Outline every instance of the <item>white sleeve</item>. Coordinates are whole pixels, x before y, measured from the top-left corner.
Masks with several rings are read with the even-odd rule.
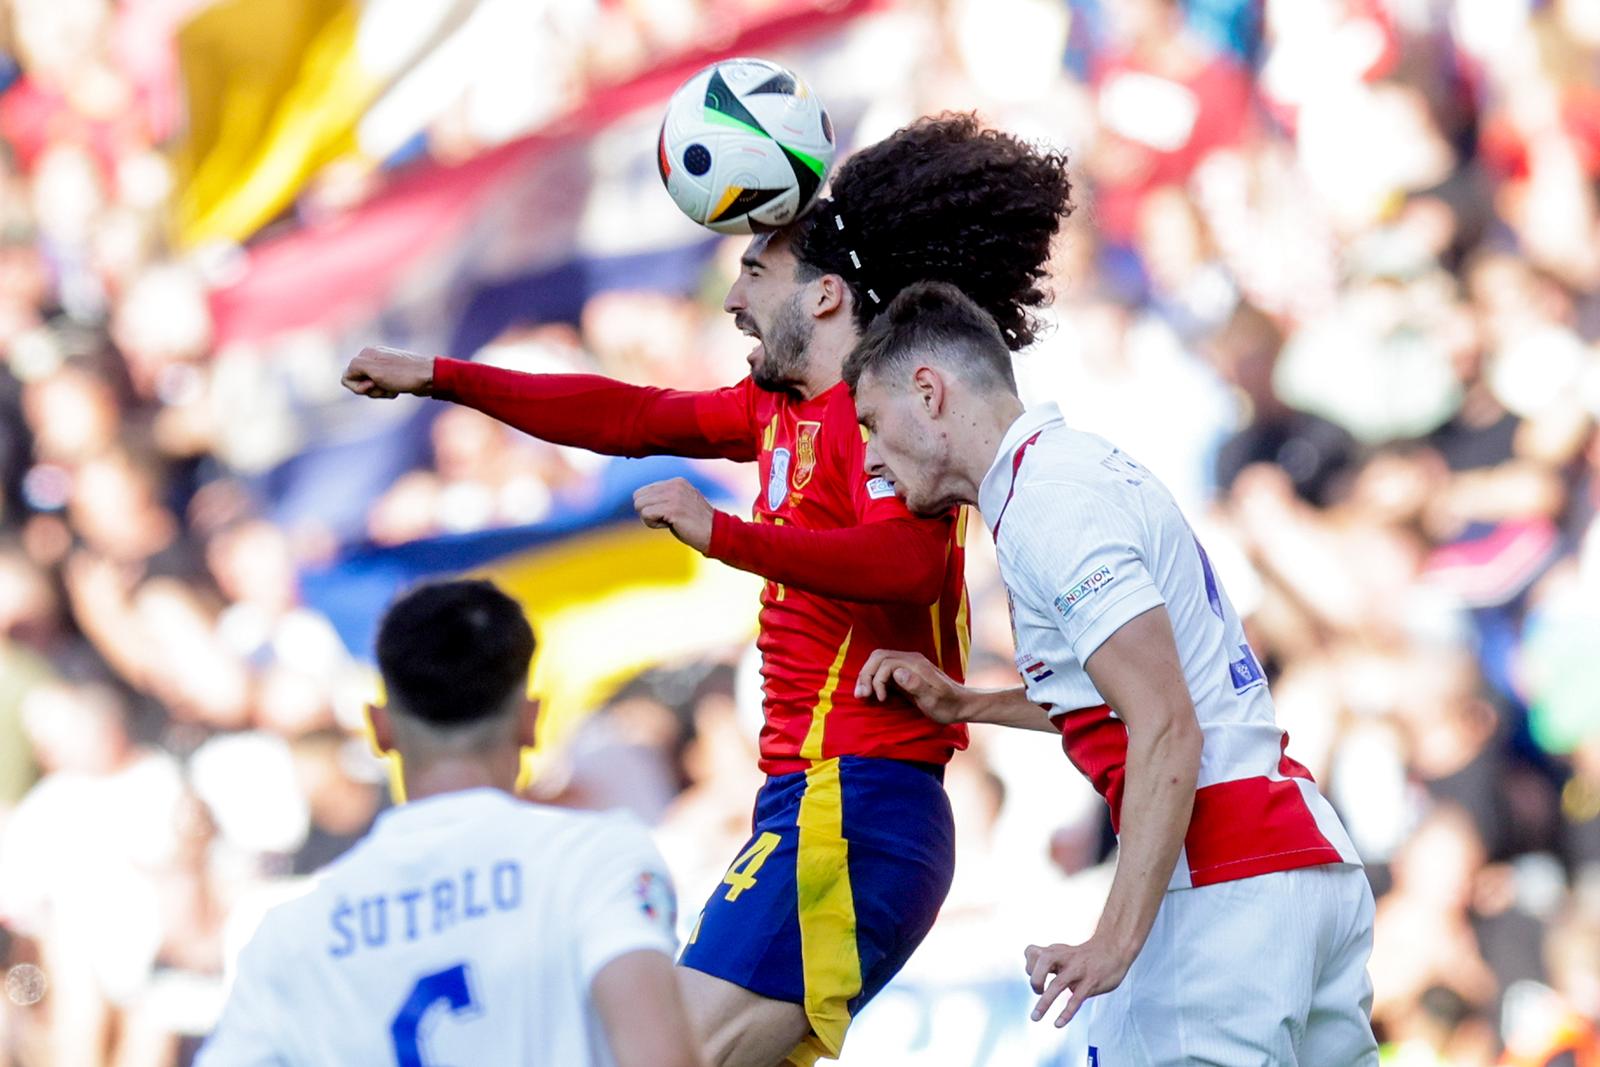
[[[1023,578],[1030,584],[1041,608],[1065,637],[1077,662],[1082,665],[1115,631],[1139,615],[1165,603],[1147,565],[1142,518],[1123,503],[1076,485],[1044,483],[1029,487],[1033,490],[1014,504],[1012,550]]]
[[[274,974],[264,922],[241,953],[231,990],[217,1025],[198,1053],[194,1067],[289,1067],[289,1058],[280,1042],[283,1034],[295,1024],[277,1002],[276,985],[283,977]]]
[[[656,950],[670,957],[675,955],[676,897],[665,863],[642,825],[629,816],[607,817],[596,835],[578,872],[577,928],[579,935],[579,965],[582,979],[587,987],[605,965],[622,955],[639,950]]]

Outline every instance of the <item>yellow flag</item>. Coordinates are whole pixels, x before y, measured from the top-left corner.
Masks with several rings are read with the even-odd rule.
[[[353,151],[356,124],[384,86],[383,75],[363,68],[355,43],[363,6],[353,0],[223,0],[190,20],[177,35],[188,111],[188,132],[176,159],[181,186],[177,209],[178,238],[187,245],[215,238],[245,239],[287,207],[303,184],[322,166]]]

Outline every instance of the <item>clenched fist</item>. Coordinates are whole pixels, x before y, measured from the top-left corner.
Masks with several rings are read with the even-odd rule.
[[[634,507],[646,525],[656,528],[668,528],[681,541],[703,554],[709,550],[714,514],[714,509],[699,490],[683,478],[675,478],[641,487],[634,495]]]
[[[348,365],[342,377],[342,384],[352,392],[372,398],[387,399],[403,394],[430,395],[433,383],[434,358],[383,346],[370,346],[364,348]]]

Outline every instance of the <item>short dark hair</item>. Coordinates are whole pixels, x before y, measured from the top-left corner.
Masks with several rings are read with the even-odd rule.
[[[455,580],[425,584],[404,594],[387,610],[377,634],[377,659],[391,704],[401,712],[436,727],[449,728],[471,726],[500,713],[515,694],[524,691],[535,646],[534,632],[517,602],[486,580]]]
[[[953,283],[995,318],[1008,347],[1018,351],[1032,342],[1039,327],[1035,312],[1051,298],[1044,282],[1055,236],[1072,209],[1066,156],[982,125],[973,113],[949,113],[920,119],[852,155],[832,178],[829,195],[789,228],[802,282],[824,272],[842,276],[852,292],[854,324],[863,331],[906,286],[923,280]]]
[[[994,317],[954,286],[941,282],[920,282],[907,287],[896,296],[884,313],[874,320],[844,362],[842,376],[853,394],[861,378],[869,371],[879,376],[930,355],[953,367],[976,384],[1017,393],[1010,351]]]

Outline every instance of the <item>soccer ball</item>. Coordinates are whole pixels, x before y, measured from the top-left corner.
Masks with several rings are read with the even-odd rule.
[[[694,74],[675,92],[668,105],[658,141],[658,169],[669,194],[690,219],[719,233],[740,234],[780,227],[796,219],[812,203],[825,180],[835,154],[834,132],[825,108],[801,78],[780,65],[757,58],[733,58],[716,63]]]

